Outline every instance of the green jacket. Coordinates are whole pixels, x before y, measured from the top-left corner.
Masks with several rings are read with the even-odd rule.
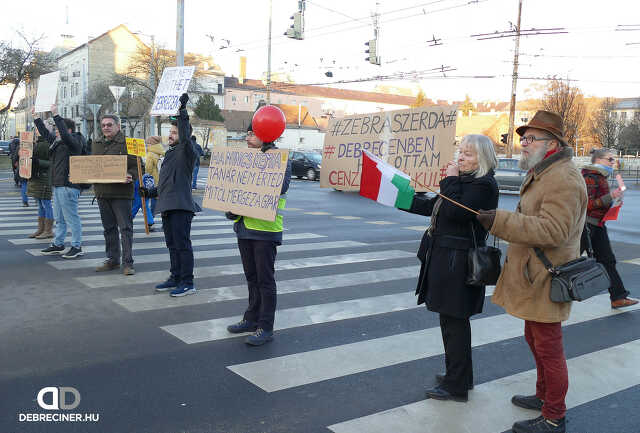
[[[124,134],[120,131],[110,140],[103,136],[94,141],[92,147],[92,155],[127,155],[127,148]],[[115,183],[103,184],[94,184],[94,189],[96,197],[100,199],[128,199],[132,200],[134,196],[134,183]],[[129,155],[127,159],[127,173],[130,174],[135,182],[138,177],[136,156]]]
[[[50,173],[49,150],[49,144],[47,140],[40,136],[34,145],[32,168],[32,177],[28,180],[27,195],[38,199],[51,200],[51,194],[52,196]]]

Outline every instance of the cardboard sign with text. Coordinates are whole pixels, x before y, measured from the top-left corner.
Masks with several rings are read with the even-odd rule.
[[[160,82],[158,86],[150,114],[153,115],[175,115],[180,105],[179,98],[183,93],[187,92],[190,83],[195,70],[195,66],[184,66],[182,67],[168,67],[164,69]]]
[[[457,106],[433,106],[349,116],[330,120],[324,142],[320,186],[339,190],[356,191],[360,190],[360,178],[362,150],[367,150],[402,171],[421,184],[434,189],[438,189],[440,180],[445,177],[446,164],[453,159],[455,151],[455,134],[457,114]],[[410,184],[418,191],[427,191],[413,182]]]
[[[138,138],[131,138],[127,137],[126,140],[127,152],[129,155],[133,155],[141,157],[146,157],[146,152],[145,143],[144,139]]]
[[[26,179],[30,179],[32,174],[32,164],[33,148],[34,136],[33,132],[27,131],[21,131],[20,134],[20,147],[18,152],[19,160],[19,174],[21,178]]]
[[[265,153],[258,149],[240,148],[214,147],[211,152],[211,157],[207,184],[203,198],[203,207],[221,211],[229,211],[237,215],[247,216],[269,221],[275,221],[278,203],[287,165],[289,151],[285,149],[272,149]]]
[[[50,111],[52,105],[56,103],[56,101],[60,71],[56,71],[51,73],[40,75],[38,82],[38,86],[35,104],[35,111],[38,113]]]
[[[70,164],[69,179],[71,183],[125,183],[127,176],[127,155],[95,155],[91,156],[70,156]]]

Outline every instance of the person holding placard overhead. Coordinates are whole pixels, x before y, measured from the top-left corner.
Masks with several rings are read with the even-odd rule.
[[[127,177],[125,183],[110,183],[94,184],[94,190],[97,198],[104,231],[105,247],[107,258],[103,264],[95,269],[98,272],[109,271],[120,268],[121,256],[122,255],[123,275],[134,275],[132,250],[133,236],[133,221],[131,213],[134,195],[133,181],[138,177],[136,156],[128,155],[125,137],[120,128],[120,120],[116,115],[108,114],[102,116],[100,123],[102,134],[92,145],[93,155],[127,155]],[[120,242],[122,246],[121,252]]]
[[[227,327],[228,332],[235,334],[239,333],[252,332],[244,342],[253,346],[259,346],[273,340],[273,331],[277,298],[275,275],[275,263],[277,247],[282,244],[283,222],[283,216],[278,212],[275,221],[267,221],[245,216],[239,216],[227,211],[226,217],[235,221],[234,230],[237,235],[239,248],[244,271],[248,286],[248,306],[241,321]],[[254,134],[252,124],[247,129],[247,144],[249,148],[259,149],[263,152],[276,148],[274,142],[263,142]],[[283,209],[286,204],[286,194],[289,187],[291,176],[291,163],[288,161],[278,204],[278,210]]]
[[[165,154],[164,161],[160,169],[157,187],[149,188],[142,186],[139,190],[142,196],[150,198],[158,197],[156,211],[161,214],[166,243],[170,256],[170,277],[164,282],[156,285],[155,290],[159,292],[170,291],[171,297],[179,297],[195,293],[193,269],[194,265],[193,251],[190,236],[192,220],[196,212],[200,212],[201,208],[193,199],[191,187],[192,176],[196,154],[191,138],[192,130],[186,108],[189,97],[185,92],[179,99],[180,103],[178,118],[172,121],[169,137],[169,148]]]
[[[35,111],[33,111],[35,124],[40,134],[50,143],[49,152],[49,160],[51,184],[53,188],[54,216],[56,222],[55,235],[52,244],[40,252],[45,255],[62,254],[63,258],[69,259],[84,255],[81,247],[82,239],[82,230],[81,221],[78,210],[78,202],[81,191],[80,185],[72,184],[69,180],[69,172],[70,156],[80,155],[82,151],[82,145],[74,135],[75,129],[75,123],[70,119],[59,117],[57,107],[54,103],[50,109],[55,125],[55,135],[46,128],[41,118],[35,118]],[[64,243],[68,225],[72,233],[71,248],[65,252]]]

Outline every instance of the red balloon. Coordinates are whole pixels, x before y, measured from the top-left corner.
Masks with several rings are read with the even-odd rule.
[[[285,129],[286,123],[286,119],[284,113],[277,107],[272,105],[268,105],[262,107],[256,111],[253,117],[252,124],[253,133],[263,142],[272,142],[279,138]]]

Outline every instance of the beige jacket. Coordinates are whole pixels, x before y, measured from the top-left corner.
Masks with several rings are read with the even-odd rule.
[[[540,247],[554,265],[560,265],[579,257],[580,239],[584,225],[587,205],[587,194],[584,179],[571,159],[573,150],[566,147],[537,164],[525,179],[520,191],[520,202],[515,212],[498,210],[490,232],[509,242],[506,260],[492,299],[494,303],[503,307],[507,313],[525,320],[549,323],[558,322],[568,319],[572,303],[555,303],[550,300],[551,276],[531,247]]]

